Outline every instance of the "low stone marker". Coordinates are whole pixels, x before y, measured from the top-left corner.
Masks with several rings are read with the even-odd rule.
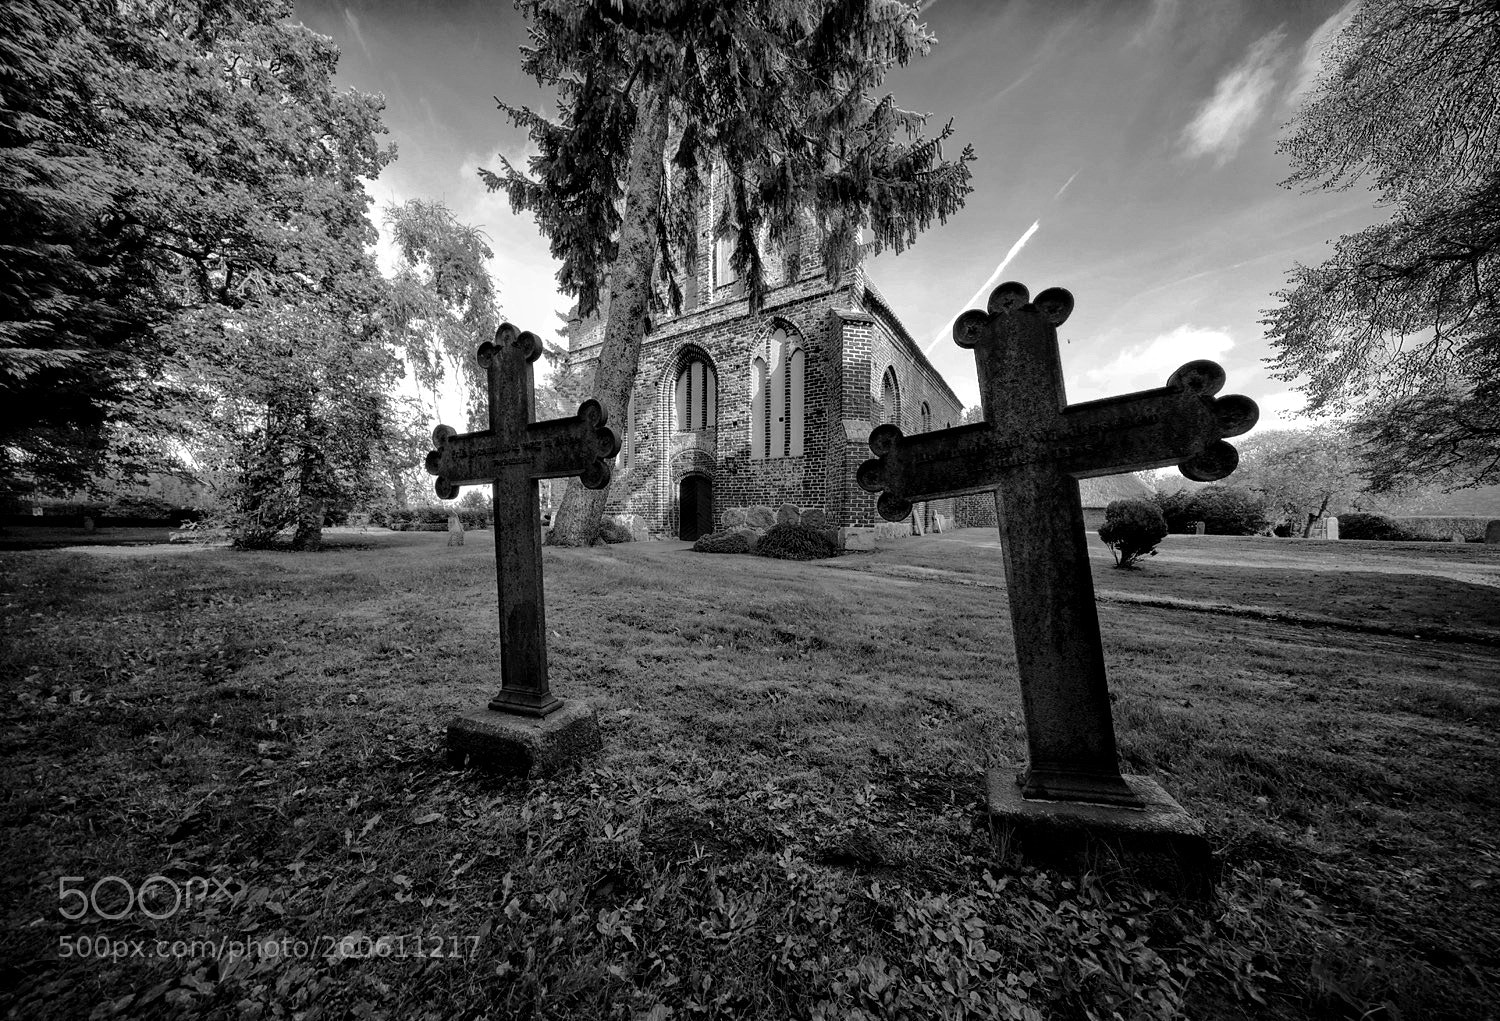
[[[914,502],[994,490],[1027,731],[1029,762],[1024,771],[992,770],[988,782],[990,812],[1006,824],[1047,839],[1070,833],[1165,841],[1179,858],[1208,864],[1208,847],[1201,828],[1151,778],[1120,774],[1080,497],[1078,479],[1176,465],[1193,481],[1214,481],[1233,472],[1239,455],[1223,438],[1247,432],[1259,417],[1255,402],[1242,395],[1215,397],[1227,378],[1219,365],[1202,359],[1180,367],[1162,388],[1071,406],[1066,403],[1056,330],[1071,314],[1074,298],[1064,288],[1047,289],[1030,302],[1027,288],[1012,281],[993,290],[986,311],[968,310],[953,325],[954,340],[974,352],[985,421],[906,438],[895,425],[881,425],[869,435],[874,458],[861,465],[856,478],[864,490],[880,493],[878,511],[889,522],[907,518]]]
[[[585,488],[600,489],[610,484],[612,459],[621,446],[598,400],[585,400],[574,417],[534,423],[533,363],[542,352],[542,340],[507,323],[498,328],[495,342],[482,344],[476,355],[487,373],[489,429],[463,435],[442,424],[433,433],[435,449],[427,454],[426,471],[437,476],[436,493],[442,499],[456,498],[460,485],[491,481],[500,626],[500,691],[484,710],[459,717],[448,725],[448,758],[453,765],[471,764],[513,775],[540,775],[602,747],[594,711],[579,700],[565,701],[550,693],[543,597],[539,479],[579,476]]]
[[[1206,534],[1206,522],[1200,520],[1192,522],[1192,534],[1201,536]]]
[[[456,513],[450,513],[447,524],[448,536],[447,543],[448,547],[462,546],[464,542],[464,528],[460,516]]]

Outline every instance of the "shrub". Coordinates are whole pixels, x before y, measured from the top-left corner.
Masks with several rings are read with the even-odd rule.
[[[770,528],[756,545],[754,551],[758,555],[779,559],[800,560],[822,559],[837,556],[839,552],[836,539],[827,531],[808,527],[800,524],[779,524]]]
[[[1489,517],[1461,515],[1416,515],[1395,517],[1392,521],[1403,534],[1403,538],[1410,541],[1451,541],[1454,535],[1461,535],[1466,542],[1482,542]]]
[[[1185,507],[1188,522],[1204,520],[1208,534],[1227,535],[1251,535],[1259,533],[1267,526],[1262,499],[1246,489],[1232,486],[1210,485],[1194,492]]]
[[[1406,538],[1406,534],[1397,524],[1387,517],[1378,514],[1356,512],[1339,516],[1339,527],[1340,539],[1357,540],[1398,541]]]
[[[1189,506],[1195,494],[1193,490],[1184,489],[1171,492],[1158,491],[1153,497],[1153,501],[1164,518],[1170,533],[1183,534],[1192,532],[1192,522],[1198,519],[1191,516]]]
[[[456,511],[465,529],[484,529],[490,526],[490,518],[487,510],[437,505],[428,505],[410,508],[376,507],[369,512],[370,524],[396,531],[446,531],[448,516]]]
[[[1106,507],[1106,520],[1099,530],[1099,537],[1110,548],[1118,568],[1129,568],[1144,555],[1156,556],[1156,545],[1168,534],[1166,520],[1154,501],[1142,500],[1115,500]]]
[[[747,529],[732,528],[702,536],[692,545],[692,550],[696,552],[727,554],[739,554],[751,552],[752,546]]]
[[[628,528],[612,518],[603,518],[600,523],[596,538],[595,543],[615,544],[633,541],[633,536]]]

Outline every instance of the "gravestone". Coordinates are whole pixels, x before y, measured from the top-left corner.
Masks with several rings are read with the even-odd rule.
[[[1491,545],[1500,545],[1500,519],[1491,520],[1487,523],[1484,535],[1484,543]]]
[[[1201,536],[1206,534],[1206,522],[1199,520],[1192,523],[1193,530],[1192,534]]]
[[[447,546],[452,547],[464,545],[464,528],[460,516],[456,513],[450,513],[447,524],[448,535]]]
[[[574,417],[535,423],[533,363],[542,352],[542,340],[507,323],[498,329],[495,342],[480,345],[477,356],[487,375],[489,429],[463,435],[442,424],[433,433],[435,449],[427,454],[426,471],[437,476],[436,493],[443,500],[457,497],[460,485],[491,482],[500,629],[500,690],[484,710],[457,718],[448,726],[448,757],[453,765],[471,764],[510,774],[537,776],[601,747],[595,714],[583,701],[556,698],[549,686],[542,579],[541,524],[538,479],[579,476],[586,489],[605,489],[611,479],[611,460],[619,449],[619,437],[607,425],[606,412],[597,400],[585,400]]]
[[[1338,540],[1340,537],[1340,528],[1338,516],[1329,516],[1326,520],[1324,532],[1324,537],[1328,540]]]
[[[987,782],[991,812],[1017,827],[1053,834],[1075,831],[1110,834],[1126,841],[1157,835],[1182,856],[1208,858],[1203,831],[1151,778],[1120,775],[1078,479],[1177,465],[1191,481],[1214,481],[1231,473],[1239,455],[1224,439],[1251,429],[1259,413],[1253,401],[1242,395],[1215,397],[1227,377],[1212,361],[1193,361],[1177,369],[1162,388],[1070,406],[1066,403],[1056,329],[1073,311],[1073,295],[1061,288],[1047,289],[1033,303],[1025,286],[1010,281],[992,291],[986,311],[966,311],[952,327],[955,343],[974,350],[984,421],[906,438],[894,424],[877,427],[868,440],[875,457],[863,463],[856,476],[862,489],[880,493],[877,510],[889,522],[906,519],[916,501],[995,491],[1006,582],[1026,724],[1029,760],[1024,771],[993,770]]]

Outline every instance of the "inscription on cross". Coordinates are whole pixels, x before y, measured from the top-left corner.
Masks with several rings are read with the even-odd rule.
[[[427,454],[426,471],[437,476],[436,493],[445,500],[457,497],[460,485],[492,482],[501,647],[501,689],[488,706],[494,711],[544,718],[564,705],[549,689],[543,600],[539,479],[579,476],[585,488],[598,489],[609,486],[612,459],[619,450],[619,436],[607,425],[607,413],[597,400],[585,400],[574,417],[534,423],[533,363],[543,350],[540,338],[506,323],[498,329],[495,341],[482,344],[476,354],[487,375],[489,429],[463,435],[442,424],[433,433],[435,449]]]
[[[1162,388],[1068,406],[1055,330],[1073,311],[1073,295],[1061,288],[1047,289],[1033,303],[1025,286],[1011,281],[993,290],[986,311],[968,310],[953,325],[954,342],[974,351],[984,422],[906,437],[892,424],[872,430],[869,442],[875,457],[862,463],[856,479],[866,491],[880,493],[877,510],[889,521],[905,520],[914,502],[995,490],[1001,543],[1027,730],[1029,761],[1021,780],[1023,798],[1141,806],[1141,799],[1120,773],[1077,479],[1175,465],[1193,481],[1211,481],[1228,475],[1238,463],[1238,452],[1223,439],[1249,430],[1259,415],[1254,401],[1242,395],[1215,397],[1227,377],[1213,361],[1193,361],[1179,368]]]

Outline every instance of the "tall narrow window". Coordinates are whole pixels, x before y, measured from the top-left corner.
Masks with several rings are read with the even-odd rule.
[[[804,455],[804,399],[806,358],[795,333],[790,333],[784,328],[778,328],[758,348],[751,364],[751,418],[750,455],[753,460]]]
[[[805,356],[801,348],[794,349],[788,359],[786,415],[788,420],[787,426],[787,456],[802,456],[804,452],[804,390]]]
[[[767,456],[768,440],[768,372],[766,360],[758,356],[752,361],[751,372],[751,422],[750,435],[752,460],[761,460]]]
[[[738,275],[732,264],[732,257],[735,241],[734,236],[725,234],[716,238],[714,243],[715,257],[715,286],[726,286],[737,282]]]
[[[922,432],[926,432],[931,431],[932,425],[930,405],[925,401],[920,404],[920,427]]]
[[[883,376],[881,392],[882,410],[881,423],[886,424],[900,425],[899,391],[894,367],[890,367]]]
[[[619,424],[617,428],[622,438],[623,465],[627,472],[635,466],[635,452],[636,430],[635,415],[636,405],[635,396],[633,391],[628,400],[624,422]]]
[[[692,431],[713,427],[716,423],[717,408],[716,377],[712,368],[700,358],[692,358],[682,368],[676,381],[676,426],[679,431]]]

